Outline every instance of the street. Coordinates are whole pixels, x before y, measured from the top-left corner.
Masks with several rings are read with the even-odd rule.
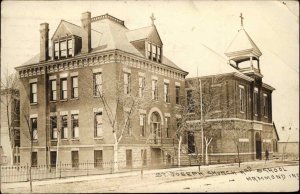
[[[51,193],[66,192],[70,193],[101,192],[177,192],[224,192],[232,191],[236,192],[243,191],[278,191],[297,191],[299,182],[299,166],[298,162],[283,163],[278,161],[271,161],[266,164],[262,161],[258,162],[242,163],[240,168],[237,164],[202,166],[199,173],[198,167],[190,167],[174,169],[164,169],[152,171],[145,171],[142,179],[139,172],[135,172],[130,175],[122,174],[118,175],[116,174],[105,177],[97,176],[85,177],[85,180],[68,179],[50,180],[44,183],[37,181],[33,183],[33,192],[43,193],[44,192]],[[18,185],[8,184],[2,184],[3,193],[29,193],[29,183],[25,182]]]

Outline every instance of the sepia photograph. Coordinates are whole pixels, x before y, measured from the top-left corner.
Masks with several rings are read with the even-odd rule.
[[[299,2],[295,0],[235,1],[213,0],[158,0],[154,1],[130,0],[85,1],[81,0],[31,1],[3,0],[1,4],[1,89],[0,193],[181,193],[234,192],[297,192],[299,188]]]

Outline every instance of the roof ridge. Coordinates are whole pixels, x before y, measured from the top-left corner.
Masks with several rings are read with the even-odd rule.
[[[81,30],[82,28],[82,27],[73,23],[70,22],[63,19],[60,21],[63,21],[67,23],[75,26],[80,28]]]
[[[130,30],[128,31],[132,31],[139,30],[145,28],[154,27],[152,26],[146,26],[144,27],[138,28],[136,29]]]

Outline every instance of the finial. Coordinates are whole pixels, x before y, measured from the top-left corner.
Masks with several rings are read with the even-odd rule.
[[[240,14],[241,22],[241,26],[243,29],[243,20],[244,18],[241,12]]]
[[[154,21],[156,18],[155,19],[153,12],[150,18],[152,22],[152,26],[154,26]]]

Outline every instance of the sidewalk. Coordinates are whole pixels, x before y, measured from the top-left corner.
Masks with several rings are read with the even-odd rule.
[[[133,177],[137,178],[141,177],[141,171],[133,171],[131,172],[127,172],[111,174],[99,175],[95,175],[75,177],[69,177],[58,179],[52,179],[37,181],[33,181],[33,187],[37,186],[50,185],[69,183],[84,182],[100,180],[106,181],[110,179],[117,179],[121,180],[123,178],[128,177]],[[206,172],[210,170],[229,170],[238,171],[244,169],[249,166],[254,170],[254,169],[278,166],[291,165],[291,161],[280,162],[282,161],[270,160],[265,165],[265,161],[259,161],[247,162],[241,163],[241,167],[238,167],[238,163],[228,164],[223,164],[204,166],[200,166],[201,172]],[[156,173],[185,172],[199,172],[198,166],[190,166],[186,167],[180,167],[176,168],[162,169],[144,170],[143,177],[150,180],[155,177]],[[29,182],[19,182],[17,183],[2,183],[1,187],[2,191],[11,189],[24,188],[29,188]],[[162,177],[161,181],[177,181],[170,178],[164,178]],[[191,179],[193,177],[177,177],[181,180],[189,178]],[[297,162],[292,162],[295,165],[300,163]]]

